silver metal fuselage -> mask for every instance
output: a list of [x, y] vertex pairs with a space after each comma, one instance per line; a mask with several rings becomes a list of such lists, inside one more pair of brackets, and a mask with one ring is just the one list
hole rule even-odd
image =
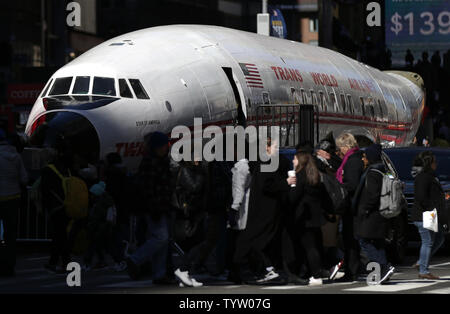
[[[242, 109], [249, 124], [254, 123], [257, 106], [266, 103], [276, 104], [311, 103], [318, 106], [321, 138], [331, 131], [337, 136], [344, 132], [365, 136], [374, 141], [379, 138], [385, 145], [406, 146], [413, 140], [419, 126], [424, 105], [425, 94], [420, 85], [421, 78], [414, 74], [388, 73], [363, 64], [336, 52], [291, 41], [215, 26], [185, 25], [172, 25], [141, 30], [112, 39], [90, 50], [56, 72], [51, 78], [85, 76], [115, 78], [116, 90], [119, 90], [118, 79], [139, 79], [151, 99], [137, 99], [133, 91], [134, 98], [121, 98], [108, 105], [88, 110], [66, 109], [55, 110], [74, 112], [89, 120], [98, 134], [100, 145], [100, 158], [111, 152], [119, 152], [131, 170], [136, 169], [142, 155], [141, 147], [146, 134], [156, 130], [169, 133], [175, 125], [193, 126], [193, 117], [202, 117], [204, 126], [231, 124], [238, 116], [237, 99], [243, 104]], [[41, 96], [34, 105], [26, 129], [28, 135], [32, 134], [32, 126], [41, 116], [51, 113], [43, 107], [43, 100]], [[228, 67], [228, 73], [232, 73], [232, 82], [224, 69]], [[93, 95], [92, 81], [88, 95]]]

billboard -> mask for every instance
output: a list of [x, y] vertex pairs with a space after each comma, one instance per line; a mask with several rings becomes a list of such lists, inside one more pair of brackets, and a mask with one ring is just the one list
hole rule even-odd
[[286, 39], [287, 37], [287, 33], [286, 24], [283, 16], [281, 11], [277, 8], [269, 7], [270, 17], [270, 35], [272, 36], [281, 38]]
[[437, 50], [442, 54], [450, 49], [450, 0], [386, 0], [385, 5], [385, 30], [386, 46], [392, 51], [392, 64], [398, 66], [404, 66], [406, 50], [409, 48], [414, 56], [415, 62], [420, 59], [423, 51], [427, 51], [430, 56]]

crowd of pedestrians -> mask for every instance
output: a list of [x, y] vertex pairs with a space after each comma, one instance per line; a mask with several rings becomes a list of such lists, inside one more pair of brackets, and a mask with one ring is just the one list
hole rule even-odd
[[[169, 138], [164, 133], [154, 132], [147, 137], [146, 152], [137, 173], [131, 175], [124, 166], [120, 155], [111, 152], [101, 163], [73, 154], [69, 144], [62, 138], [55, 142], [53, 160], [42, 169], [40, 178], [33, 186], [41, 192], [42, 208], [47, 214], [52, 232], [51, 255], [44, 268], [53, 273], [64, 273], [74, 254], [82, 255], [83, 271], [106, 268], [113, 261], [115, 271], [127, 271], [133, 281], [150, 275], [154, 284], [178, 284], [189, 287], [198, 287], [203, 285], [198, 275], [206, 273], [239, 284], [274, 284], [323, 285], [323, 279], [352, 282], [367, 274], [366, 263], [377, 262], [382, 270], [376, 284], [387, 282], [395, 271], [386, 254], [385, 241], [388, 230], [388, 219], [380, 211], [383, 184], [387, 170], [383, 162], [381, 145], [376, 144], [360, 149], [354, 136], [345, 132], [336, 139], [330, 134], [315, 147], [309, 143], [299, 143], [291, 162], [284, 154], [279, 154], [279, 168], [273, 172], [262, 171], [266, 158], [250, 161], [248, 142], [245, 155], [231, 162], [221, 161], [206, 162], [193, 156], [191, 161], [176, 162], [171, 158]], [[28, 183], [27, 174], [16, 148], [7, 142], [6, 134], [0, 130], [0, 217], [2, 221], [5, 244], [1, 247], [0, 270], [2, 275], [14, 275], [17, 220], [22, 188]], [[436, 232], [423, 228], [422, 212], [437, 208], [440, 216], [445, 214], [444, 194], [434, 175], [436, 160], [430, 151], [416, 157], [412, 170], [416, 178], [416, 194], [412, 218], [422, 239], [422, 245], [417, 263], [420, 279], [437, 279], [428, 269], [430, 258], [443, 243], [442, 227]], [[279, 153], [278, 143], [270, 138], [266, 142], [265, 158]]]

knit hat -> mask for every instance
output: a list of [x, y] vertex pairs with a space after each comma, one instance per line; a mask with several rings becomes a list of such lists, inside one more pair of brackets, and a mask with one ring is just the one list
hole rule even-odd
[[368, 147], [364, 150], [367, 158], [370, 164], [373, 164], [381, 161], [381, 158], [382, 148], [380, 144], [374, 144]]
[[156, 132], [151, 133], [148, 139], [149, 148], [152, 150], [156, 149], [168, 144], [169, 143], [169, 139], [167, 135], [158, 131]]
[[100, 196], [104, 194], [105, 192], [106, 186], [105, 182], [101, 181], [100, 182], [94, 185], [90, 188], [90, 193], [91, 193], [96, 196]]
[[327, 152], [327, 153], [332, 154], [336, 152], [336, 146], [334, 137], [332, 132], [330, 132], [325, 138], [320, 141], [316, 148]]

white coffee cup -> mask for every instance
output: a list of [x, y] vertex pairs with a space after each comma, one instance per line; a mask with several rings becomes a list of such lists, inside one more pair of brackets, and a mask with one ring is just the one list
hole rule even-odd
[[[289, 171], [288, 172], [288, 176], [291, 177], [296, 177], [296, 172], [293, 170]], [[296, 184], [292, 184], [291, 187], [296, 187]]]

